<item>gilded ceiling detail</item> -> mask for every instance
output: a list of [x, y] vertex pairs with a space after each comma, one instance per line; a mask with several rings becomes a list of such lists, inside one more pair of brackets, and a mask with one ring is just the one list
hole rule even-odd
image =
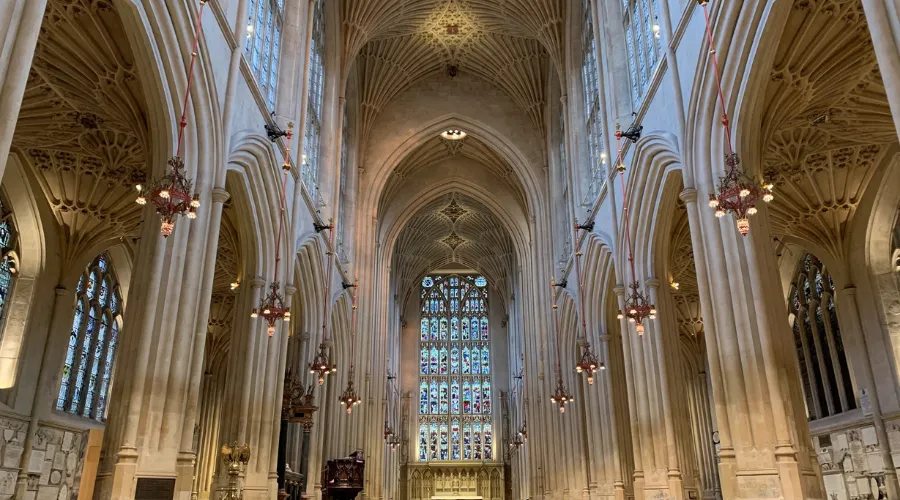
[[134, 67], [134, 61], [125, 31], [112, 2], [105, 0], [49, 0], [47, 7], [13, 142], [14, 149], [35, 168], [38, 180], [64, 231], [64, 255], [67, 260], [97, 242], [135, 235], [141, 219], [139, 206], [134, 203], [133, 184], [144, 178], [147, 166], [147, 124], [144, 99]]
[[470, 73], [497, 85], [530, 117], [535, 128], [542, 133], [544, 128], [541, 113], [549, 64], [562, 68], [564, 0], [370, 0], [365, 2], [342, 0], [343, 50], [345, 70], [355, 61], [361, 78], [362, 126], [363, 137], [367, 136], [377, 115], [396, 96], [422, 78], [446, 71], [451, 67]]
[[767, 179], [774, 181], [776, 198], [769, 208], [775, 234], [796, 236], [828, 249], [837, 258], [843, 258], [843, 245], [854, 213], [873, 173], [883, 161], [889, 145], [896, 142], [896, 136], [861, 3], [832, 0], [796, 0], [779, 47], [767, 91], [763, 130], [765, 143], [764, 166]]
[[405, 295], [423, 274], [451, 263], [461, 264], [481, 272], [502, 289], [513, 266], [514, 252], [512, 240], [499, 220], [481, 203], [464, 194], [455, 192], [438, 198], [420, 209], [406, 225], [399, 235], [395, 246], [392, 268], [400, 281], [400, 288]]

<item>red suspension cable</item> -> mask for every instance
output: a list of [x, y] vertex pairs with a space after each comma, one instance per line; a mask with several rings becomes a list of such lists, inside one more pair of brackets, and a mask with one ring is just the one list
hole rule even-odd
[[330, 284], [334, 263], [334, 249], [335, 231], [333, 227], [329, 228], [330, 234], [329, 242], [330, 240], [329, 252], [328, 267], [325, 273], [325, 281], [323, 303], [322, 343], [326, 343], [327, 337], [326, 331], [328, 322], [328, 311]]
[[179, 126], [179, 132], [176, 152], [176, 156], [180, 156], [182, 150], [184, 131], [186, 127], [187, 123], [186, 119], [188, 102], [193, 79], [193, 75], [199, 42], [202, 31], [202, 19], [204, 8], [208, 0], [200, 0], [200, 6], [195, 27], [195, 35], [192, 47], [191, 57], [189, 65], [187, 83], [183, 105], [183, 110]]
[[707, 2], [703, 2], [701, 5], [703, 9], [706, 25], [706, 32], [709, 45], [709, 51], [713, 63], [718, 95], [722, 111], [722, 120], [725, 130], [726, 143], [728, 148], [727, 154], [731, 154], [733, 150], [731, 139], [730, 124], [726, 109], [726, 106], [723, 93], [717, 56], [711, 30], [711, 24], [708, 9]]
[[286, 150], [282, 167], [284, 172], [282, 189], [280, 201], [280, 207], [279, 224], [276, 241], [275, 272], [273, 280], [277, 280], [280, 260], [280, 241], [282, 237], [286, 195], [286, 185], [290, 168], [289, 158], [291, 149], [291, 141], [293, 134], [292, 129], [293, 123], [290, 123], [286, 132]]
[[619, 167], [625, 164], [622, 156], [621, 137], [621, 133], [617, 131], [617, 147], [618, 151], [617, 162], [617, 167], [619, 170], [623, 196], [623, 223], [625, 227], [625, 234], [629, 255], [628, 259], [630, 264], [632, 279], [637, 280], [636, 276], [634, 264], [632, 243], [631, 241], [628, 217], [628, 204], [627, 191], [624, 176], [624, 168]]

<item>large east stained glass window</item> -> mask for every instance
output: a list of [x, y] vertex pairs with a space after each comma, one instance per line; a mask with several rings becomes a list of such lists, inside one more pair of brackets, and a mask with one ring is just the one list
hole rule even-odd
[[426, 276], [422, 281], [420, 338], [419, 433], [418, 457], [420, 461], [459, 460], [493, 460], [492, 401], [488, 313], [488, 294], [487, 281], [483, 276], [465, 275]]
[[270, 108], [274, 109], [276, 94], [281, 37], [284, 14], [284, 0], [249, 0], [247, 35], [245, 47], [245, 52], [253, 74], [260, 89]]
[[79, 281], [76, 292], [75, 313], [62, 375], [56, 409], [104, 422], [121, 319], [121, 300], [118, 283], [107, 255], [103, 253], [87, 267]]

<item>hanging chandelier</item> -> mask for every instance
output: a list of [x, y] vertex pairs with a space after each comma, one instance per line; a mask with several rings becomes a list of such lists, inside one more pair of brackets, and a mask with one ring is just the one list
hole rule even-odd
[[[581, 240], [578, 236], [579, 231], [583, 230], [587, 232], [593, 230], [593, 222], [589, 222], [585, 225], [579, 225], [576, 218], [574, 226], [574, 238], [576, 243], [575, 262], [576, 277], [578, 281], [579, 289], [579, 301], [580, 309], [579, 314], [581, 321], [582, 334], [585, 340], [582, 345], [582, 355], [579, 361], [576, 365], [576, 372], [580, 374], [584, 372], [587, 376], [587, 381], [590, 386], [594, 383], [594, 374], [597, 369], [604, 370], [606, 365], [591, 351], [590, 343], [587, 340], [586, 317], [584, 303], [585, 290], [583, 282], [580, 262], [582, 257], [581, 246]], [[573, 202], [572, 200], [574, 210], [574, 199]]]
[[739, 155], [733, 150], [729, 119], [726, 108], [724, 96], [722, 89], [720, 72], [712, 35], [710, 19], [707, 4], [709, 0], [698, 0], [699, 5], [703, 8], [706, 25], [706, 32], [709, 45], [709, 51], [713, 64], [719, 101], [722, 108], [722, 120], [726, 141], [725, 168], [725, 176], [720, 177], [715, 193], [711, 193], [709, 197], [709, 207], [715, 209], [715, 217], [724, 217], [728, 212], [735, 216], [737, 228], [741, 235], [745, 236], [749, 233], [750, 225], [749, 217], [758, 212], [757, 204], [761, 200], [766, 203], [771, 202], [774, 198], [773, 191], [774, 185], [765, 181], [760, 183], [751, 179], [741, 168]]
[[340, 404], [345, 407], [345, 410], [348, 415], [352, 413], [352, 408], [361, 403], [361, 399], [356, 392], [353, 383], [354, 370], [352, 364], [348, 373], [348, 384], [340, 397]]
[[396, 450], [397, 448], [401, 443], [399, 436], [398, 436], [394, 434], [387, 440], [387, 444], [389, 445], [392, 452]]
[[201, 22], [205, 6], [208, 0], [200, 0], [200, 6], [197, 18], [185, 92], [180, 122], [176, 154], [167, 161], [168, 166], [166, 174], [160, 179], [150, 182], [149, 187], [139, 183], [135, 187], [138, 192], [135, 202], [141, 206], [151, 202], [161, 220], [160, 232], [166, 238], [174, 232], [175, 223], [178, 217], [185, 216], [190, 219], [194, 219], [198, 216], [196, 211], [200, 206], [200, 199], [199, 194], [194, 192], [192, 180], [186, 177], [184, 171], [184, 161], [181, 155], [187, 121], [188, 102], [193, 79], [193, 73], [202, 26]]
[[385, 419], [384, 426], [384, 440], [387, 442], [394, 433], [393, 429], [388, 423], [387, 419]]
[[312, 363], [309, 364], [310, 373], [315, 373], [317, 376], [318, 384], [320, 385], [324, 384], [325, 376], [337, 371], [337, 366], [331, 363], [328, 354], [327, 344], [323, 342], [319, 344], [319, 345], [315, 356]]
[[524, 443], [519, 435], [515, 435], [513, 439], [509, 441], [509, 446], [512, 448], [517, 448], [521, 447]]
[[640, 290], [640, 284], [635, 280], [630, 285], [631, 293], [625, 297], [625, 306], [624, 313], [621, 309], [616, 317], [619, 319], [627, 318], [629, 322], [633, 323], [638, 334], [643, 335], [645, 328], [644, 321], [647, 319], [655, 319], [657, 312], [654, 305], [651, 304]]
[[629, 322], [633, 323], [638, 334], [643, 335], [645, 328], [644, 320], [649, 319], [655, 319], [657, 312], [654, 305], [648, 300], [640, 290], [640, 285], [636, 277], [632, 244], [630, 236], [630, 228], [628, 218], [628, 202], [626, 185], [624, 175], [626, 169], [624, 162], [621, 143], [623, 134], [617, 125], [616, 135], [617, 139], [618, 159], [616, 168], [619, 174], [623, 196], [623, 220], [627, 245], [628, 257], [632, 279], [630, 286], [632, 292], [624, 298], [624, 310], [620, 309], [617, 315], [618, 319], [628, 318]]
[[567, 391], [564, 385], [561, 375], [558, 377], [556, 390], [551, 397], [552, 402], [557, 405], [558, 405], [560, 413], [565, 413], [565, 409], [566, 405], [574, 401], [574, 396], [571, 396]]
[[574, 401], [574, 396], [570, 395], [565, 387], [562, 377], [561, 362], [560, 343], [559, 345], [560, 332], [558, 314], [558, 305], [556, 299], [556, 295], [555, 288], [557, 285], [554, 278], [551, 278], [551, 292], [554, 317], [556, 340], [557, 368], [557, 385], [554, 393], [551, 397], [553, 403], [559, 405], [559, 413], [564, 413], [566, 405]]
[[349, 416], [352, 412], [352, 407], [361, 403], [361, 399], [356, 392], [353, 385], [354, 374], [355, 338], [355, 332], [357, 321], [357, 296], [358, 282], [350, 286], [353, 288], [352, 301], [352, 313], [350, 333], [350, 366], [348, 372], [348, 384], [340, 398], [341, 404], [345, 406], [345, 411]]
[[585, 342], [582, 348], [582, 355], [576, 367], [576, 373], [586, 373], [588, 384], [594, 384], [594, 374], [596, 370], [605, 370], [605, 365], [601, 362], [599, 362], [597, 358], [591, 350], [589, 343]]
[[[316, 373], [319, 386], [323, 384], [327, 375], [336, 373], [338, 367], [330, 361], [329, 352], [327, 345], [327, 328], [329, 316], [329, 300], [322, 300], [322, 330], [321, 341], [313, 360], [309, 365], [310, 373]], [[333, 221], [330, 225], [324, 226], [317, 222], [314, 225], [317, 232], [327, 229], [330, 230], [330, 234], [328, 250], [328, 269], [325, 280], [323, 297], [329, 297], [330, 284], [334, 267], [335, 231]]]
[[284, 173], [280, 205], [278, 232], [277, 232], [274, 276], [270, 291], [263, 298], [259, 307], [253, 310], [251, 314], [252, 319], [262, 315], [268, 324], [267, 331], [270, 338], [274, 335], [276, 322], [282, 319], [285, 323], [290, 321], [290, 308], [285, 305], [284, 296], [279, 292], [280, 284], [277, 280], [280, 260], [280, 244], [284, 221], [285, 203], [287, 178], [291, 168], [289, 159], [291, 142], [293, 122], [290, 122], [284, 135], [286, 139], [286, 147], [282, 168]]
[[254, 309], [251, 314], [251, 318], [256, 318], [261, 315], [266, 321], [268, 325], [267, 332], [270, 337], [274, 335], [275, 331], [275, 325], [277, 320], [290, 321], [290, 308], [285, 306], [283, 297], [279, 291], [279, 281], [273, 281], [270, 290], [263, 299], [259, 307]]
[[523, 418], [523, 423], [517, 434], [522, 438], [523, 443], [527, 442], [528, 438], [527, 423], [527, 419]]

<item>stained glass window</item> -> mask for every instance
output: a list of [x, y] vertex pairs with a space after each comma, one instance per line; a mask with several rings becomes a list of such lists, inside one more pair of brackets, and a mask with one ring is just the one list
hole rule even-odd
[[802, 386], [806, 402], [808, 418], [813, 420], [833, 415], [857, 408], [853, 386], [847, 358], [844, 348], [834, 300], [835, 295], [834, 284], [829, 272], [817, 258], [810, 254], [804, 254], [801, 258], [788, 297], [788, 307], [790, 314]]
[[121, 319], [119, 286], [106, 254], [101, 254], [86, 268], [78, 283], [76, 294], [75, 312], [64, 364], [56, 409], [100, 421], [105, 420], [105, 416]]
[[322, 123], [324, 76], [324, 0], [316, 0], [312, 20], [313, 21], [308, 74], [307, 111], [301, 173], [303, 181], [311, 195], [315, 197], [317, 193], [317, 187], [320, 147], [319, 143]]
[[607, 161], [603, 137], [603, 118], [601, 112], [601, 96], [599, 86], [599, 77], [596, 40], [594, 34], [591, 2], [584, 0], [584, 15], [582, 27], [582, 52], [583, 56], [582, 71], [582, 77], [586, 124], [586, 137], [588, 146], [590, 173], [590, 182], [586, 201], [591, 202], [599, 195], [599, 191], [606, 179], [606, 165]]
[[492, 411], [490, 373], [489, 329], [487, 299], [488, 295], [487, 280], [482, 276], [428, 276], [422, 280], [420, 336], [419, 460], [493, 460], [491, 428]]
[[247, 38], [245, 46], [245, 55], [261, 92], [270, 108], [274, 108], [276, 95], [282, 29], [284, 17], [283, 0], [249, 0], [247, 32]]
[[623, 0], [623, 16], [626, 39], [626, 48], [631, 80], [632, 98], [635, 108], [640, 105], [649, 87], [652, 76], [660, 60], [661, 45], [657, 19], [658, 7], [658, 0]]
[[14, 288], [18, 266], [17, 256], [18, 252], [18, 235], [12, 212], [7, 209], [8, 205], [0, 197], [0, 332], [1, 334], [9, 308], [8, 304]]

